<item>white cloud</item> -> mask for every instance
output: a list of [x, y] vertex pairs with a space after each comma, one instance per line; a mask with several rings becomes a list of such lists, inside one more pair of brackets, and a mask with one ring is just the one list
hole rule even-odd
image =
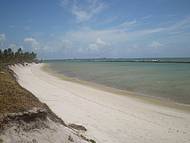
[[99, 13], [103, 10], [104, 10], [106, 6], [105, 3], [103, 3], [98, 0], [84, 0], [83, 3], [81, 1], [77, 0], [64, 0], [61, 2], [61, 6], [65, 7], [63, 8], [68, 8], [69, 6], [69, 11], [74, 15], [77, 21], [77, 22], [81, 23], [79, 22], [84, 22], [89, 20], [95, 16], [95, 15]]
[[172, 31], [179, 31], [183, 30], [187, 28], [190, 28], [190, 17], [188, 17], [184, 19], [180, 21], [179, 21], [176, 23], [168, 27], [167, 30]]
[[107, 43], [100, 38], [97, 38], [96, 42], [97, 44], [105, 46], [108, 45]]
[[98, 51], [102, 49], [102, 48], [106, 48], [110, 46], [110, 44], [104, 41], [100, 38], [97, 38], [95, 42], [94, 43], [90, 43], [88, 49]]
[[[79, 52], [82, 56], [82, 54], [86, 53], [86, 55], [93, 56], [101, 52], [105, 54], [106, 53], [111, 53], [110, 50], [116, 55], [125, 55], [125, 52], [129, 54], [130, 52], [135, 54], [140, 50], [139, 55], [144, 52], [143, 50], [149, 51], [151, 48], [157, 51], [167, 48], [165, 44], [164, 45], [161, 43], [166, 43], [166, 39], [172, 34], [179, 33], [181, 37], [183, 33], [179, 32], [182, 31], [186, 33], [190, 32], [186, 29], [190, 27], [190, 18], [181, 19], [175, 22], [170, 22], [169, 24], [165, 22], [159, 22], [159, 26], [152, 27], [148, 27], [148, 24], [144, 24], [145, 20], [152, 18], [151, 14], [141, 18], [136, 20], [137, 19], [131, 20], [132, 21], [127, 20], [122, 23], [115, 25], [112, 24], [108, 27], [101, 29], [93, 29], [89, 27], [79, 27], [79, 29], [74, 31], [69, 31], [65, 33], [62, 37], [63, 39], [67, 39], [71, 44], [68, 46], [67, 42], [63, 44], [63, 47], [69, 47], [73, 54]], [[85, 0], [87, 4], [81, 3], [77, 0], [76, 1], [72, 0], [65, 0], [63, 4], [70, 8], [70, 12], [75, 16], [78, 22], [84, 22], [90, 20], [97, 14], [101, 12], [106, 6], [98, 0]], [[150, 39], [154, 42], [149, 43]], [[134, 46], [135, 43], [139, 46]], [[114, 26], [110, 27], [112, 25]]]
[[[77, 30], [67, 32], [60, 36], [52, 36], [50, 41], [39, 41], [32, 37], [24, 38], [24, 44], [25, 42], [24, 48], [29, 47], [29, 48], [37, 50], [45, 55], [49, 55], [50, 57], [54, 57], [54, 55], [58, 55], [62, 58], [80, 57], [87, 57], [108, 56], [112, 55], [116, 56], [135, 55], [140, 55], [144, 52], [159, 51], [167, 48], [167, 44], [166, 40], [167, 36], [171, 36], [168, 33], [181, 31], [188, 27], [189, 19], [184, 19], [178, 22], [160, 27], [151, 27], [153, 28], [145, 27], [140, 27], [141, 21], [135, 20], [130, 21], [126, 21], [115, 26], [109, 27], [102, 29], [94, 29], [87, 27], [81, 27]], [[148, 42], [150, 41], [150, 36], [152, 41], [153, 42]]]
[[154, 41], [148, 46], [155, 49], [157, 49], [163, 46], [163, 44], [161, 44], [161, 43], [157, 41]]
[[73, 46], [73, 41], [69, 40], [65, 37], [66, 38], [62, 37], [52, 37], [52, 39], [47, 42], [44, 42], [40, 41], [41, 44], [40, 49], [42, 50], [38, 51], [41, 53], [38, 55], [43, 55], [43, 57], [47, 57], [51, 59], [51, 58], [55, 58], [59, 59], [64, 58], [72, 58], [74, 53], [75, 54], [77, 55], [79, 52], [79, 48], [76, 46], [78, 44], [74, 45]]
[[[99, 50], [99, 48], [97, 44], [93, 43], [89, 44], [89, 45], [88, 49], [91, 50], [95, 50], [95, 51]], [[82, 51], [82, 49], [79, 50]]]
[[129, 28], [135, 25], [137, 22], [136, 20], [131, 20], [133, 21], [126, 21], [122, 23], [115, 27], [116, 28], [121, 29], [125, 28], [123, 29], [128, 28]]
[[0, 34], [0, 46], [2, 46], [6, 40], [6, 38], [5, 34]]
[[32, 50], [38, 50], [40, 46], [40, 43], [35, 39], [31, 37], [28, 37], [24, 39], [24, 43], [28, 45], [29, 46], [31, 46]]
[[[159, 34], [163, 34], [167, 37], [167, 33], [171, 32], [178, 31], [184, 28], [184, 26], [188, 26], [188, 20], [183, 20], [170, 25], [170, 26], [161, 27], [149, 28], [142, 28], [138, 27], [138, 30], [134, 30], [136, 29], [132, 27], [137, 24], [137, 21], [135, 20], [131, 21], [127, 21], [123, 23], [113, 27], [105, 29], [99, 30], [88, 28], [82, 28], [77, 31], [71, 31], [66, 33], [64, 37], [72, 41], [80, 43], [86, 43], [90, 44], [97, 40], [100, 37], [110, 43], [121, 43], [125, 42], [132, 40], [134, 41], [138, 39], [139, 38], [144, 38], [147, 36], [153, 36], [158, 33]], [[133, 29], [129, 31], [126, 29], [130, 29], [133, 28]]]
[[64, 49], [71, 49], [72, 47], [72, 42], [70, 40], [64, 39], [61, 41], [61, 47]]
[[[110, 51], [111, 47], [112, 51], [116, 53], [123, 54], [128, 51], [133, 51], [137, 50], [131, 45], [134, 45], [134, 43], [138, 44], [139, 49], [147, 49], [147, 51], [150, 47], [156, 49], [163, 49], [162, 47], [166, 48], [162, 43], [163, 40], [165, 40], [170, 32], [176, 31], [180, 30], [184, 28], [184, 26], [187, 26], [188, 20], [186, 19], [187, 20], [182, 20], [167, 26], [149, 28], [147, 27], [140, 27], [134, 28], [134, 26], [142, 26], [135, 20], [131, 21], [127, 21], [118, 25], [105, 29], [100, 29], [102, 30], [97, 29], [85, 28], [83, 27], [76, 31], [72, 31], [68, 32], [61, 38], [66, 39], [67, 39], [72, 43], [72, 47], [73, 53], [76, 52], [84, 53], [85, 52], [87, 53], [93, 51], [95, 53], [99, 52], [104, 51], [105, 53]], [[153, 40], [154, 41], [147, 46], [146, 42], [149, 41], [150, 36]], [[158, 36], [161, 37], [157, 42]], [[121, 53], [119, 53], [119, 51], [124, 51]], [[144, 43], [142, 39], [146, 41]], [[129, 29], [130, 27], [130, 30], [126, 30]]]

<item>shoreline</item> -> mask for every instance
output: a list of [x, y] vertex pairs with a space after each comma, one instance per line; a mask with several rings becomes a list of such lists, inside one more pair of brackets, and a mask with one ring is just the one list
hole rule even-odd
[[131, 143], [140, 142], [153, 143], [151, 142], [160, 143], [168, 143], [179, 142], [185, 143], [190, 141], [190, 114], [181, 110], [177, 110], [172, 108], [146, 103], [127, 96], [118, 96], [118, 94], [113, 93], [90, 87], [85, 85], [64, 80], [62, 80], [42, 70], [41, 68], [44, 64], [33, 64], [25, 67], [15, 67], [14, 71], [18, 77], [19, 84], [34, 94], [41, 101], [47, 104], [53, 112], [66, 122], [71, 122], [83, 125], [87, 128], [86, 134], [94, 139], [98, 143], [116, 143], [114, 142], [125, 143], [127, 141]]
[[67, 76], [63, 74], [56, 73], [56, 71], [54, 71], [47, 66], [49, 66], [48, 63], [41, 63], [43, 64], [41, 68], [43, 71], [49, 73], [49, 74], [58, 78], [62, 80], [64, 80], [75, 83], [81, 84], [85, 86], [89, 86], [89, 87], [104, 91], [113, 93], [119, 95], [123, 96], [127, 96], [134, 99], [135, 100], [139, 100], [139, 101], [154, 105], [155, 104], [159, 106], [163, 106], [179, 110], [185, 111], [190, 113], [190, 104], [187, 104], [176, 102], [172, 100], [160, 97], [155, 97], [140, 93], [130, 91], [119, 89], [112, 87], [107, 86], [102, 84], [99, 84], [94, 82], [82, 80], [78, 78], [74, 77], [74, 78]]

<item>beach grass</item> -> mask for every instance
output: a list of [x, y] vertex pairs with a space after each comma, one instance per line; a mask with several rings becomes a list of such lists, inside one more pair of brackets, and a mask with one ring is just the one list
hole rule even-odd
[[16, 80], [11, 73], [11, 72], [9, 69], [2, 65], [0, 65], [0, 114], [13, 113], [21, 112], [29, 110], [35, 107], [42, 107], [43, 105], [41, 102], [28, 91], [21, 87], [16, 81]]

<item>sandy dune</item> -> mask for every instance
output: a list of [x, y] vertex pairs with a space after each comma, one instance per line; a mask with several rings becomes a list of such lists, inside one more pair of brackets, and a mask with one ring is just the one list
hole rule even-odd
[[20, 85], [27, 89], [37, 96], [41, 101], [46, 103], [55, 113], [65, 121], [69, 123], [75, 123], [84, 125], [88, 130], [87, 135], [94, 139], [99, 143], [190, 143], [190, 113], [185, 112], [167, 107], [149, 104], [127, 96], [117, 95], [116, 94], [100, 90], [76, 83], [68, 81], [61, 80], [41, 70], [42, 64], [33, 64], [25, 67], [16, 65], [13, 69], [18, 77], [18, 81]]

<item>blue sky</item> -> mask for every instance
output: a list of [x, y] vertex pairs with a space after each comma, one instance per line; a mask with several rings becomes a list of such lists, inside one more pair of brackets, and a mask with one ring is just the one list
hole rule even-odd
[[0, 0], [0, 47], [1, 49], [9, 47], [15, 50], [19, 48], [28, 51], [33, 51], [37, 52], [40, 58], [51, 59], [74, 58], [93, 58], [112, 57], [116, 58], [121, 57], [129, 58], [134, 57], [190, 57], [190, 0], [30, 0]]

